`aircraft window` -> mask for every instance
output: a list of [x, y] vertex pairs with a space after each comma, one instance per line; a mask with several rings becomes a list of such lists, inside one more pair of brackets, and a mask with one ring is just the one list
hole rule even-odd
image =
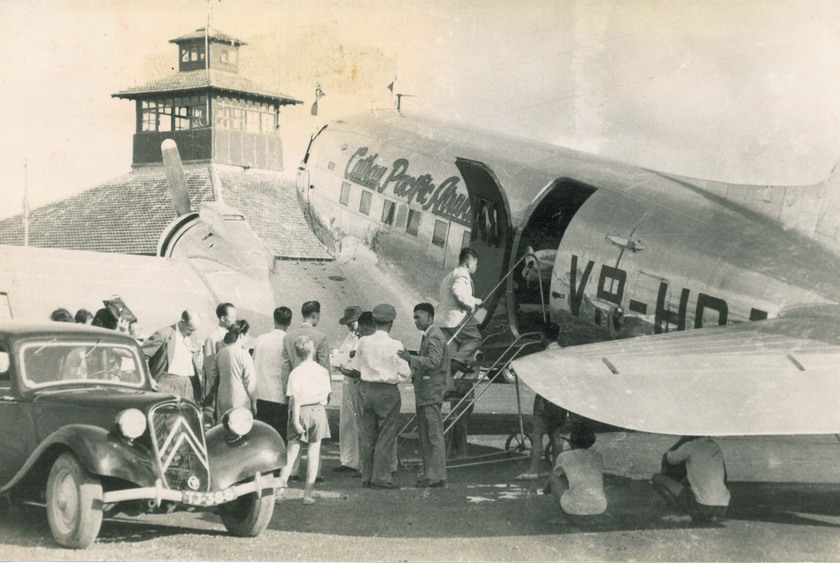
[[389, 225], [393, 225], [394, 223], [395, 211], [396, 207], [394, 202], [386, 199], [384, 203], [382, 217], [382, 222]]
[[365, 215], [369, 215], [372, 197], [371, 193], [367, 191], [363, 191], [362, 193], [359, 211]]
[[469, 247], [471, 239], [471, 231], [467, 230], [465, 230], [462, 236], [462, 241], [461, 246], [462, 250], [464, 248]]
[[447, 238], [448, 230], [448, 223], [440, 220], [436, 220], [433, 234], [432, 243], [433, 245], [441, 247], [445, 247]]
[[342, 182], [340, 197], [340, 204], [347, 206], [349, 202], [350, 195], [351, 189], [351, 185], [347, 182]]
[[406, 232], [412, 235], [417, 236], [419, 231], [421, 212], [413, 209], [409, 209], [408, 218], [406, 228]]

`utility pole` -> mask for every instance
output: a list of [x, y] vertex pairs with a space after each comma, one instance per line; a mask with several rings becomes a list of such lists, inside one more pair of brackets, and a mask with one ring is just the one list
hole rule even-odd
[[28, 186], [28, 159], [25, 159], [24, 166], [24, 182], [23, 211], [24, 241], [24, 246], [28, 246], [29, 234], [29, 209]]

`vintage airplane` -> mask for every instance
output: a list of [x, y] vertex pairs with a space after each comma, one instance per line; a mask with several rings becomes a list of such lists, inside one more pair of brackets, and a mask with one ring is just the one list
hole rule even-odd
[[274, 327], [270, 315], [275, 306], [270, 277], [274, 269], [274, 257], [263, 241], [253, 232], [241, 213], [220, 201], [202, 203], [197, 211], [192, 211], [178, 151], [173, 140], [166, 140], [162, 147], [165, 169], [177, 215], [160, 236], [156, 257], [29, 247], [0, 246], [0, 258], [4, 265], [0, 273], [0, 319], [47, 320], [55, 308], [101, 308], [103, 301], [117, 293], [148, 332], [175, 323], [184, 309], [191, 308], [201, 313], [204, 332], [216, 326], [215, 308], [218, 303], [228, 301], [236, 304], [241, 317], [252, 323], [252, 334], [270, 331]]
[[[486, 328], [499, 308], [514, 336], [534, 326], [527, 312], [535, 300], [526, 278], [550, 280], [546, 305], [552, 321], [564, 327], [564, 344], [600, 342], [533, 354], [513, 361], [512, 370], [536, 392], [578, 414], [618, 426], [659, 433], [720, 435], [840, 432], [840, 377], [840, 259], [838, 255], [837, 170], [824, 183], [804, 187], [738, 186], [680, 178], [541, 143], [461, 128], [427, 119], [382, 112], [330, 123], [313, 135], [296, 177], [299, 201], [316, 234], [347, 264], [374, 254], [379, 274], [403, 289], [403, 319], [418, 300], [436, 302], [441, 278], [456, 265], [459, 250], [468, 245], [479, 254], [479, 271], [474, 277], [476, 295], [486, 298]], [[534, 259], [520, 271], [527, 247], [548, 251], [537, 256], [552, 275], [534, 275]]]

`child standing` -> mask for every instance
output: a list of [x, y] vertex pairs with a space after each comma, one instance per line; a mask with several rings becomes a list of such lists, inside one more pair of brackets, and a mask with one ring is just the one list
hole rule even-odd
[[289, 413], [287, 462], [280, 475], [281, 491], [285, 488], [295, 462], [300, 452], [301, 442], [308, 443], [307, 453], [308, 461], [306, 482], [304, 492], [303, 503], [309, 505], [316, 503], [312, 493], [320, 462], [320, 445], [322, 439], [331, 437], [325, 410], [331, 391], [331, 386], [329, 372], [312, 359], [315, 351], [313, 340], [302, 334], [294, 342], [295, 353], [302, 361], [289, 375], [287, 386], [287, 394], [290, 403]]

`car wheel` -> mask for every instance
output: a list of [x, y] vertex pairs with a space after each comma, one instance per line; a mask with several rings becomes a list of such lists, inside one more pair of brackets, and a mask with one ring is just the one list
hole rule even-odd
[[275, 499], [274, 493], [257, 498], [256, 492], [240, 497], [231, 502], [219, 506], [222, 520], [227, 530], [234, 535], [244, 537], [256, 537], [266, 528], [273, 514]]
[[65, 547], [83, 549], [89, 546], [98, 535], [102, 520], [102, 488], [99, 479], [87, 471], [80, 463], [74, 454], [67, 452], [58, 457], [52, 467], [48, 477], [46, 493], [47, 517], [52, 534], [57, 543]]

